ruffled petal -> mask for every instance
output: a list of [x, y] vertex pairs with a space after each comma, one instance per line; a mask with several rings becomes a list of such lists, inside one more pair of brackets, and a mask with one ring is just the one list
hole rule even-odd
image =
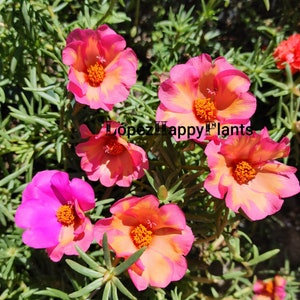
[[[269, 215], [271, 215], [277, 212], [281, 209], [283, 202], [277, 195], [271, 193], [267, 193], [257, 192], [249, 188], [246, 184], [241, 184], [235, 183], [229, 188], [225, 199], [227, 207], [228, 207], [237, 213], [241, 209], [245, 214], [248, 218], [254, 221], [263, 219]], [[243, 195], [242, 197], [239, 195]]]
[[72, 197], [72, 198], [77, 200], [81, 209], [85, 211], [89, 210], [95, 207], [95, 198], [94, 191], [90, 185], [86, 182], [80, 179], [76, 178], [75, 178], [70, 182], [70, 186]]
[[[150, 248], [148, 248], [143, 254], [140, 259], [143, 264], [145, 268], [141, 276], [147, 281], [150, 286], [164, 288], [172, 281], [174, 268], [173, 267], [173, 262], [167, 257], [157, 252]], [[133, 281], [134, 285], [136, 283]]]
[[[280, 197], [289, 197], [296, 194], [300, 192], [299, 182], [297, 178], [294, 173], [296, 172], [296, 168], [290, 167], [280, 163], [269, 163], [263, 167], [257, 174], [254, 180], [249, 183], [249, 187], [253, 190], [257, 192], [264, 193], [271, 193]], [[288, 172], [281, 172], [281, 168], [285, 170], [288, 168]]]
[[57, 220], [56, 215], [56, 211], [52, 208], [42, 199], [32, 199], [34, 200], [29, 200], [21, 204], [18, 208], [15, 215], [15, 221], [17, 226], [25, 229], [22, 238], [24, 243], [29, 246], [35, 248], [45, 248], [50, 247], [57, 244], [60, 230], [62, 226]]
[[73, 201], [71, 190], [70, 187], [69, 176], [67, 173], [63, 172], [56, 172], [51, 178], [51, 187], [57, 199], [63, 204], [73, 203], [74, 199]]
[[29, 200], [36, 199], [40, 199], [44, 201], [50, 206], [54, 209], [55, 209], [61, 205], [60, 201], [57, 198], [52, 188], [50, 183], [52, 178], [55, 174], [59, 172], [60, 171], [52, 170], [47, 170], [39, 172], [33, 177], [33, 178], [31, 182], [28, 184], [23, 192], [22, 197], [22, 203], [23, 203]]
[[[158, 92], [158, 96], [162, 103], [166, 108], [168, 110], [179, 113], [187, 113], [192, 111], [194, 101], [199, 97], [198, 84], [199, 79], [196, 69], [190, 65], [183, 64], [181, 65], [177, 65], [172, 68], [170, 72], [170, 79], [166, 80], [161, 84]], [[186, 76], [182, 76], [183, 73]]]

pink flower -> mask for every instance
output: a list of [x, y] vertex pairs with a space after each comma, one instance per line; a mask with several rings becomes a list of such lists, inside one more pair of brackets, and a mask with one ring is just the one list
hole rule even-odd
[[[192, 139], [202, 141], [206, 138], [205, 124], [213, 122], [221, 124], [219, 125], [234, 124], [247, 124], [255, 111], [256, 107], [256, 100], [254, 96], [248, 92], [250, 84], [249, 78], [242, 72], [238, 70], [230, 64], [222, 57], [217, 58], [213, 63], [209, 54], [202, 54], [202, 55], [192, 58], [187, 63], [177, 65], [172, 68], [170, 72], [170, 78], [161, 83], [158, 93], [158, 96], [161, 102], [157, 110], [156, 117], [156, 121], [166, 121], [168, 127], [173, 127], [183, 126], [186, 128], [191, 125], [195, 128], [204, 129], [201, 133], [197, 131], [192, 135], [184, 134], [179, 138], [174, 135], [175, 140], [183, 140]], [[211, 130], [210, 135], [215, 134]]]
[[82, 180], [75, 178], [70, 181], [67, 173], [53, 170], [54, 171], [44, 171], [37, 173], [25, 189], [22, 196], [22, 202], [16, 211], [15, 220], [17, 226], [25, 229], [22, 238], [24, 243], [33, 248], [46, 248], [48, 254], [51, 260], [58, 261], [62, 258], [63, 254], [72, 255], [78, 255], [74, 245], [78, 245], [84, 252], [88, 249], [93, 239], [93, 228], [91, 222], [84, 214], [85, 211], [92, 209], [95, 205], [94, 193], [89, 184]]
[[159, 207], [159, 201], [155, 196], [149, 195], [142, 197], [130, 197], [122, 199], [116, 202], [110, 209], [112, 217], [99, 220], [94, 227], [95, 240], [102, 244], [103, 233], [107, 233], [108, 241], [109, 245], [116, 254], [117, 257], [126, 258], [144, 246], [148, 247], [136, 263], [131, 266], [128, 270], [130, 276], [134, 284], [139, 291], [145, 289], [150, 285], [154, 287], [166, 287], [170, 282], [179, 280], [185, 275], [187, 268], [187, 263], [185, 257], [191, 248], [194, 238], [191, 230], [186, 224], [185, 216], [178, 206], [174, 204], [169, 204]]
[[63, 63], [70, 67], [68, 76], [70, 80], [66, 88], [73, 93], [76, 100], [80, 103], [88, 105], [93, 109], [101, 108], [107, 111], [111, 110], [115, 104], [126, 100], [128, 96], [130, 87], [136, 83], [136, 73], [138, 62], [135, 54], [131, 48], [125, 49], [126, 43], [123, 37], [118, 34], [106, 25], [102, 25], [97, 30], [85, 29], [76, 29], [71, 32], [67, 38], [65, 47], [62, 54]]
[[257, 220], [262, 219], [279, 211], [283, 203], [282, 197], [290, 197], [300, 192], [299, 183], [295, 175], [296, 168], [286, 165], [275, 160], [287, 156], [290, 149], [287, 145], [289, 141], [287, 137], [277, 143], [270, 138], [267, 129], [263, 129], [260, 134], [254, 132], [252, 136], [231, 136], [223, 140], [215, 140], [210, 142], [207, 146], [205, 152], [211, 172], [205, 180], [204, 186], [211, 195], [221, 199], [225, 198], [226, 206], [236, 212], [241, 210], [252, 220]]
[[261, 280], [257, 280], [253, 286], [253, 290], [255, 294], [252, 299], [253, 300], [284, 300], [286, 296], [285, 288], [286, 284], [286, 280], [281, 276], [277, 275], [273, 279], [264, 281]]
[[300, 34], [294, 34], [287, 39], [282, 41], [273, 52], [273, 56], [276, 62], [276, 65], [278, 69], [284, 69], [286, 63], [290, 65], [291, 71], [293, 74], [298, 71], [300, 70]]
[[133, 180], [141, 178], [144, 174], [144, 169], [148, 169], [148, 160], [145, 151], [140, 147], [134, 144], [128, 142], [119, 135], [117, 130], [122, 124], [112, 121], [105, 123], [98, 134], [92, 134], [85, 124], [80, 127], [81, 137], [89, 140], [76, 146], [76, 152], [79, 157], [82, 157], [81, 162], [81, 167], [86, 173], [90, 180], [95, 181], [100, 180], [101, 184], [107, 187], [115, 185], [126, 187], [130, 186]]

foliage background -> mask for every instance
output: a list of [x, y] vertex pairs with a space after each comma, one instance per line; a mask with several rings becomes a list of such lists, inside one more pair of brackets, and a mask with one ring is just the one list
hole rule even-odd
[[[0, 121], [0, 299], [70, 299], [67, 295], [87, 285], [91, 281], [69, 268], [64, 259], [54, 265], [43, 251], [31, 249], [22, 244], [21, 237], [22, 231], [14, 226], [14, 213], [21, 200], [21, 195], [25, 186], [37, 172], [46, 169], [66, 170], [73, 177], [85, 177], [73, 148], [80, 141], [79, 124], [86, 123], [95, 133], [105, 119], [111, 118], [135, 126], [153, 123], [158, 102], [157, 91], [160, 73], [168, 72], [174, 64], [187, 62], [187, 58], [208, 52], [213, 58], [222, 55], [249, 76], [252, 82], [251, 91], [257, 96], [258, 108], [252, 119], [253, 128], [259, 130], [266, 125], [271, 131], [274, 139], [279, 140], [286, 135], [291, 138], [291, 154], [286, 162], [291, 165], [299, 166], [299, 134], [295, 127], [295, 121], [299, 119], [299, 76], [293, 76], [287, 71], [277, 71], [271, 53], [280, 41], [295, 32], [300, 32], [300, 4], [298, 0], [272, 0], [268, 11], [263, 0], [145, 1], [55, 0], [26, 1], [0, 0], [0, 104], [1, 108]], [[163, 202], [176, 202], [183, 208], [197, 240], [188, 257], [190, 272], [182, 281], [171, 284], [166, 290], [154, 289], [138, 294], [124, 272], [121, 278], [123, 283], [139, 299], [251, 299], [252, 284], [256, 278], [272, 277], [276, 272], [288, 277], [288, 299], [296, 299], [300, 276], [300, 246], [299, 195], [286, 200], [280, 213], [259, 222], [250, 222], [227, 211], [222, 201], [211, 199], [201, 187], [207, 171], [202, 147], [196, 146], [192, 154], [184, 149], [190, 147], [189, 143], [175, 143], [166, 137], [142, 137], [136, 136], [131, 139], [148, 151], [151, 164], [149, 175], [129, 188], [105, 188], [91, 181], [96, 193], [97, 209], [89, 215], [93, 221], [107, 215], [110, 203], [129, 194], [143, 195], [149, 193], [157, 194]], [[75, 103], [72, 96], [66, 92], [67, 70], [61, 61], [61, 52], [65, 45], [65, 38], [73, 28], [94, 28], [105, 22], [125, 38], [128, 46], [134, 49], [139, 59], [138, 80], [127, 101], [117, 106], [109, 115], [102, 111], [94, 111]], [[88, 253], [100, 263], [103, 259], [103, 251], [95, 243]], [[93, 299], [101, 299], [101, 289]], [[164, 187], [170, 192], [163, 197]], [[87, 299], [84, 295], [77, 299]]]

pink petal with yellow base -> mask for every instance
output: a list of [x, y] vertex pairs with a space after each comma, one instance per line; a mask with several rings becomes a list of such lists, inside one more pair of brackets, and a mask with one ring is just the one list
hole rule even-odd
[[[144, 150], [140, 147], [127, 141], [115, 132], [121, 124], [110, 120], [109, 125], [104, 123], [98, 134], [92, 134], [89, 130], [86, 125], [81, 125], [80, 130], [82, 138], [87, 138], [88, 140], [77, 145], [75, 150], [77, 155], [81, 158], [81, 167], [86, 173], [89, 179], [93, 181], [99, 180], [101, 184], [108, 187], [115, 185], [127, 187], [131, 185], [133, 180], [141, 178], [144, 174], [144, 169], [148, 169], [148, 159]], [[111, 133], [107, 133], [107, 126], [110, 126]]]
[[[246, 74], [238, 70], [230, 64], [222, 57], [217, 58], [213, 63], [209, 54], [202, 54], [197, 57], [193, 57], [185, 64], [180, 64], [173, 67], [170, 71], [170, 77], [161, 83], [158, 93], [158, 96], [161, 102], [156, 113], [156, 121], [165, 122], [167, 127], [176, 126], [182, 126], [205, 127], [207, 123], [234, 124], [239, 125], [248, 123], [256, 108], [256, 101], [254, 96], [248, 92], [250, 85], [250, 81]], [[185, 134], [180, 137], [175, 135], [174, 139], [178, 141], [183, 140], [192, 139], [200, 142], [208, 138], [204, 129], [204, 133], [199, 136], [199, 134]]]
[[236, 212], [242, 211], [246, 216], [252, 220], [259, 220], [264, 218], [277, 212], [281, 209], [283, 202], [282, 198], [296, 195], [300, 190], [299, 182], [295, 174], [297, 169], [274, 160], [288, 155], [289, 151], [288, 140], [285, 138], [278, 142], [273, 141], [270, 137], [266, 129], [263, 129], [260, 134], [254, 132], [252, 136], [231, 136], [225, 140], [211, 141], [204, 150], [208, 160], [208, 165], [211, 171], [204, 183], [204, 186], [209, 193], [214, 196], [221, 199], [225, 199], [226, 206]]
[[134, 196], [122, 199], [116, 202], [111, 208], [112, 217], [100, 220], [94, 225], [94, 235], [97, 242], [102, 243], [103, 234], [107, 232], [109, 246], [115, 252], [117, 257], [128, 257], [145, 245], [146, 249], [142, 255], [128, 270], [130, 276], [134, 284], [138, 290], [145, 290], [148, 286], [161, 287], [166, 287], [171, 281], [180, 280], [184, 275], [187, 269], [187, 263], [185, 257], [191, 248], [194, 238], [191, 230], [186, 224], [184, 215], [177, 205], [173, 204], [169, 204], [159, 207], [159, 201], [154, 195], [149, 195], [142, 197], [136, 197]]
[[74, 94], [75, 98], [79, 103], [88, 105], [93, 109], [97, 109], [101, 108], [107, 111], [111, 110], [115, 104], [126, 100], [129, 94], [129, 90], [136, 81], [136, 73], [138, 62], [135, 54], [131, 48], [125, 49], [126, 43], [123, 37], [119, 35], [106, 25], [101, 25], [97, 30], [85, 29], [76, 29], [71, 32], [68, 37], [66, 46], [63, 51], [62, 56], [63, 63], [70, 66], [68, 76], [69, 80], [67, 89]]

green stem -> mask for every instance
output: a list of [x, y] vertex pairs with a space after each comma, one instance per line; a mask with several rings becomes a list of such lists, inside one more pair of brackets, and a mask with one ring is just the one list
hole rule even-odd
[[297, 97], [296, 101], [296, 105], [293, 116], [293, 121], [296, 122], [297, 120], [298, 115], [300, 107], [300, 97]]

